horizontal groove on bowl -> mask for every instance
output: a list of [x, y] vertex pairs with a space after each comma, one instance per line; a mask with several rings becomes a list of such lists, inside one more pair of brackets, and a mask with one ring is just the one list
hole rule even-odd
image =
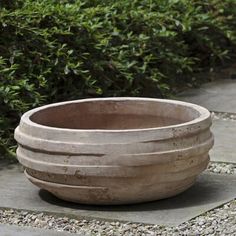
[[64, 184], [69, 185], [83, 185], [106, 186], [114, 186], [118, 187], [122, 185], [123, 186], [132, 186], [133, 184], [138, 185], [145, 185], [153, 183], [165, 183], [170, 182], [181, 181], [184, 179], [191, 177], [196, 176], [207, 167], [208, 159], [200, 165], [194, 168], [189, 169], [187, 172], [185, 171], [181, 174], [182, 173], [172, 174], [170, 173], [163, 176], [162, 175], [130, 176], [109, 176], [109, 178], [106, 176], [87, 176], [69, 175], [55, 174], [33, 170], [26, 168], [30, 175], [38, 179], [46, 181]]
[[203, 154], [208, 151], [212, 147], [213, 143], [213, 139], [212, 137], [203, 143], [183, 149], [177, 149], [169, 151], [156, 152], [150, 153], [125, 154], [117, 155], [105, 155], [97, 154], [73, 155], [68, 154], [62, 155], [52, 152], [46, 153], [34, 150], [28, 149], [19, 145], [17, 152], [20, 155], [24, 155], [34, 160], [38, 160], [57, 164], [74, 164], [79, 165], [81, 164], [86, 165], [90, 165], [95, 163], [98, 165], [107, 165], [111, 164], [115, 162], [117, 165], [132, 166], [146, 165], [153, 164], [166, 163], [178, 160], [183, 160], [199, 155]]
[[61, 174], [63, 178], [63, 176], [74, 176], [79, 179], [87, 178], [91, 176], [126, 178], [129, 177], [138, 177], [155, 176], [155, 178], [162, 179], [164, 180], [168, 178], [172, 179], [179, 178], [182, 176], [186, 176], [190, 173], [198, 174], [198, 173], [206, 168], [209, 161], [208, 155], [206, 155], [200, 162], [195, 165], [184, 169], [173, 171], [167, 171], [164, 167], [157, 165], [141, 167], [114, 167], [110, 166], [102, 167], [82, 167], [78, 168], [76, 167], [72, 169], [62, 167], [58, 169], [54, 167], [52, 171], [50, 166], [39, 164], [35, 162], [30, 164], [25, 158], [20, 160], [25, 167], [37, 171], [53, 174]]
[[[44, 183], [49, 185], [53, 185], [62, 187], [82, 189], [91, 189], [95, 188], [100, 189], [105, 189], [112, 188], [117, 189], [112, 185], [108, 187], [104, 186], [88, 185], [71, 185], [60, 183], [48, 181], [43, 180], [36, 177], [35, 177], [29, 173], [29, 170], [25, 169], [24, 172], [27, 177], [31, 177], [33, 179], [37, 180], [39, 182]], [[195, 178], [195, 175], [191, 176], [188, 176], [190, 177], [180, 180], [174, 180], [169, 182], [153, 183], [151, 184], [146, 182], [145, 184], [142, 184], [142, 186], [150, 187], [151, 186], [159, 184], [161, 185], [168, 184], [180, 183], [184, 181], [184, 182], [189, 180]]]
[[123, 154], [125, 153], [130, 154], [146, 152], [153, 152], [171, 150], [175, 150], [179, 148], [183, 149], [197, 144], [205, 141], [213, 137], [210, 130], [203, 132], [190, 138], [185, 138], [184, 137], [174, 139], [170, 141], [163, 140], [158, 142], [158, 144], [148, 143], [143, 143], [121, 144], [94, 144], [68, 143], [63, 143], [59, 141], [53, 141], [38, 139], [26, 135], [21, 133], [21, 134], [18, 138], [18, 142], [20, 145], [33, 150], [40, 150], [44, 152], [67, 153], [68, 155], [80, 153], [88, 154], [92, 152], [92, 153], [96, 153], [100, 155], [104, 154], [115, 153], [119, 152], [119, 153]]
[[[164, 172], [169, 173], [178, 172], [186, 169], [186, 166], [191, 167], [204, 161], [208, 155], [206, 151], [205, 155], [195, 156], [186, 160], [181, 160], [165, 163], [160, 164], [160, 163], [156, 164], [138, 165], [129, 166], [121, 165], [94, 165], [96, 164], [90, 165], [74, 165], [76, 164], [70, 165], [65, 163], [61, 164], [57, 164], [49, 162], [45, 162], [34, 160], [30, 158], [23, 155], [18, 151], [17, 154], [19, 159], [23, 165], [29, 168], [41, 171], [48, 171], [52, 169], [51, 173], [55, 173], [73, 175], [79, 171], [82, 175], [82, 173], [96, 172], [93, 174], [99, 173], [101, 174], [107, 172], [112, 172], [114, 175], [117, 172], [122, 173], [135, 171], [140, 171], [148, 168], [150, 171], [153, 168], [160, 173]], [[168, 167], [168, 171], [164, 170]]]
[[[140, 186], [133, 191], [129, 191], [130, 186], [123, 187], [119, 188], [112, 186], [108, 188], [99, 186], [79, 186], [67, 185], [50, 182], [43, 181], [33, 177], [25, 171], [27, 178], [33, 183], [39, 187], [45, 189], [61, 199], [78, 203], [92, 204], [99, 205], [107, 205], [126, 204], [142, 202], [140, 199], [146, 198], [146, 201], [152, 201], [177, 195], [179, 193], [183, 192], [194, 184], [196, 176], [190, 177], [181, 181], [174, 181], [170, 183], [167, 182], [163, 183], [157, 183], [152, 185]], [[91, 199], [91, 195], [93, 195], [93, 202]], [[133, 196], [137, 196], [134, 200]], [[75, 197], [80, 195], [80, 198]], [[145, 191], [142, 190], [145, 188]]]

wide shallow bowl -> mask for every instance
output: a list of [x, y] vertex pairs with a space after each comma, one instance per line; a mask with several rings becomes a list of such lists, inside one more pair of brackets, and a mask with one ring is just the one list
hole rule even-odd
[[205, 169], [209, 161], [208, 153], [213, 144], [213, 137], [210, 131], [211, 119], [209, 111], [202, 107], [193, 104], [171, 100], [143, 98], [100, 98], [98, 99], [87, 99], [53, 104], [37, 108], [29, 111], [22, 116], [20, 124], [15, 131], [15, 138], [18, 143], [17, 156], [19, 161], [25, 168], [25, 174], [32, 183], [50, 192], [59, 198], [74, 202], [89, 204], [124, 204], [151, 201], [173, 196], [189, 188], [195, 181], [197, 175]]

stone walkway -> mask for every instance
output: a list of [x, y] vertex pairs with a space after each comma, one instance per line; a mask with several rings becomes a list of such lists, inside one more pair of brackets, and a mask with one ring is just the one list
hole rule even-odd
[[211, 153], [211, 160], [214, 161], [227, 162], [236, 163], [236, 147], [235, 143], [236, 137], [236, 80], [225, 79], [203, 85], [200, 89], [192, 89], [185, 92], [179, 95], [178, 99], [183, 101], [190, 102], [203, 106], [213, 112], [226, 114], [224, 116], [220, 115], [219, 119], [214, 119], [213, 122], [212, 131], [215, 137], [215, 144]]
[[197, 89], [191, 89], [187, 91], [184, 92], [178, 96], [178, 99], [181, 100], [194, 103], [203, 106], [207, 108], [211, 111], [219, 112], [236, 113], [236, 80], [230, 79], [221, 79], [223, 80], [218, 80], [214, 82], [204, 84], [201, 88]]
[[[150, 203], [126, 206], [108, 207], [83, 206], [64, 202], [57, 199], [45, 191], [39, 190], [27, 181], [24, 176], [20, 167], [16, 165], [8, 165], [0, 163], [0, 208], [5, 209], [15, 209], [11, 214], [6, 210], [0, 210], [0, 222], [38, 227], [45, 227], [51, 229], [68, 231], [84, 235], [88, 235], [92, 232], [96, 235], [188, 235], [204, 234], [219, 235], [236, 235], [236, 204], [235, 200], [236, 194], [236, 147], [235, 143], [236, 137], [236, 80], [222, 80], [204, 85], [201, 89], [191, 90], [181, 94], [178, 99], [198, 104], [206, 107], [211, 111], [215, 112], [212, 129], [215, 137], [215, 145], [211, 153], [211, 164], [208, 171], [201, 175], [197, 182], [192, 188], [176, 197], [168, 199]], [[19, 229], [14, 226], [0, 225], [0, 235], [13, 235], [17, 232], [27, 235], [55, 235], [54, 231], [50, 231], [45, 233], [43, 229], [33, 230], [30, 228], [23, 227]], [[44, 224], [43, 226], [30, 223], [36, 221], [39, 217]], [[211, 173], [218, 169], [224, 171], [217, 171], [222, 174]], [[38, 216], [41, 212], [45, 212], [47, 216]], [[51, 227], [49, 222], [53, 222], [56, 226]], [[55, 233], [59, 236], [63, 234]], [[98, 234], [100, 231], [105, 233]], [[23, 215], [26, 210], [26, 216]], [[227, 171], [230, 166], [231, 170]]]
[[236, 139], [236, 120], [225, 120], [219, 119], [217, 120], [213, 120], [212, 131], [214, 135], [215, 139], [215, 143], [213, 148], [211, 152], [210, 153], [211, 159], [212, 161], [223, 162], [232, 163], [236, 163], [236, 147], [235, 143]]

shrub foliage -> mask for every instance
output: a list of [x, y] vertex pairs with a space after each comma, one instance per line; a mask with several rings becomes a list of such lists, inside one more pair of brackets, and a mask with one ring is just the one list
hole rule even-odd
[[156, 97], [165, 96], [174, 92], [176, 88], [185, 84], [195, 84], [192, 74], [206, 68], [222, 62], [231, 57], [236, 39], [236, 0], [194, 0], [98, 0], [1, 0], [0, 5], [0, 151], [1, 155], [11, 155], [14, 145], [12, 134], [23, 112], [34, 107], [48, 103], [94, 96], [149, 96]]

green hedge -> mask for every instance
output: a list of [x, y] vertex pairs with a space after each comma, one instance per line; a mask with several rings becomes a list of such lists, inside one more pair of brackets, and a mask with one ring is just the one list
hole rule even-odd
[[0, 155], [11, 155], [15, 144], [12, 135], [21, 115], [27, 110], [43, 104], [86, 97], [103, 96], [142, 96], [161, 97], [171, 95], [178, 87], [199, 82], [194, 80], [193, 74], [230, 58], [236, 41], [236, 0], [194, 0], [69, 0], [2, 0], [0, 6]]

